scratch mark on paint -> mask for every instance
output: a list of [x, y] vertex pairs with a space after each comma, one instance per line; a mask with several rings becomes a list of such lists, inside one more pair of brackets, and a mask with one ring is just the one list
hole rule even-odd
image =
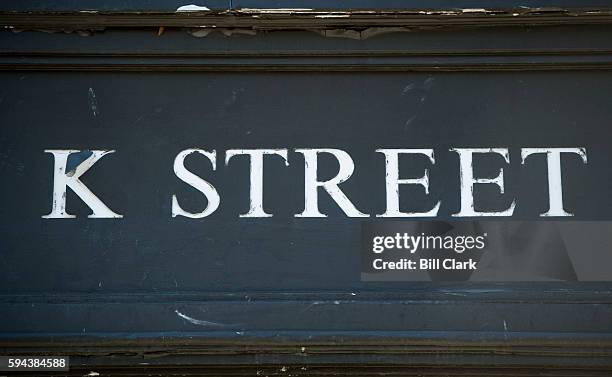
[[429, 77], [425, 80], [424, 81], [423, 86], [425, 90], [430, 90], [434, 83], [434, 79], [433, 77]]
[[236, 326], [239, 324], [226, 324], [196, 319], [186, 315], [182, 313], [177, 310], [175, 310], [175, 312], [179, 317], [184, 319], [193, 324], [202, 326], [217, 327], [229, 327]]
[[90, 107], [94, 116], [97, 116], [99, 113], [98, 109], [98, 105], [95, 93], [93, 89], [93, 88], [90, 87], [88, 90], [89, 97]]
[[507, 340], [507, 338], [508, 326], [506, 321], [504, 318], [503, 322], [504, 330], [504, 339]]
[[416, 119], [416, 115], [414, 115], [407, 119], [404, 125], [404, 130], [405, 132], [409, 130], [408, 129], [412, 122]]
[[304, 309], [303, 312], [305, 312], [311, 309], [312, 307], [323, 304], [325, 302], [321, 301], [314, 301]]
[[[304, 309], [301, 311], [304, 312], [308, 311], [315, 306], [327, 304], [340, 305], [342, 301], [336, 300], [332, 301], [314, 301], [310, 304]], [[354, 295], [356, 294], [351, 294]]]
[[411, 83], [407, 85], [403, 88], [402, 93], [404, 95], [413, 89], [415, 85], [413, 84], [415, 83]]

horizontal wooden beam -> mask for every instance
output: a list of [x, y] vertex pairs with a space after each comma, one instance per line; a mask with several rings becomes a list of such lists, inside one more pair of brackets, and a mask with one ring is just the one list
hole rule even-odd
[[415, 10], [403, 11], [381, 10], [331, 11], [322, 10], [244, 9], [216, 11], [167, 13], [159, 12], [100, 12], [94, 11], [66, 12], [0, 12], [0, 27], [20, 29], [67, 29], [90, 30], [118, 27], [200, 27], [249, 28], [262, 30], [351, 28], [392, 27], [421, 28], [486, 27], [528, 25], [548, 26], [553, 25], [569, 25], [612, 24], [612, 9], [576, 9], [566, 10], [558, 8], [518, 8], [506, 10], [467, 9], [461, 10]]

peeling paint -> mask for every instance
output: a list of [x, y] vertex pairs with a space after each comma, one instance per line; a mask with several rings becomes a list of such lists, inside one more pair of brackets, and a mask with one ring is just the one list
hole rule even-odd
[[317, 15], [313, 16], [316, 18], [348, 18], [352, 15], [343, 13], [338, 14], [332, 13], [327, 13], [329, 14]]
[[487, 13], [487, 10], [483, 8], [464, 8], [466, 9], [461, 9], [461, 12], [464, 13]]
[[310, 30], [316, 33], [325, 37], [338, 38], [345, 38], [359, 40], [365, 40], [376, 36], [393, 33], [404, 32], [411, 32], [412, 30], [406, 27], [371, 27], [363, 30], [345, 29], [316, 29]]
[[346, 38], [350, 39], [361, 40], [361, 34], [359, 31], [348, 29], [332, 29], [330, 30], [315, 30], [315, 32], [325, 37], [340, 38]]
[[[514, 7], [506, 9], [469, 8], [457, 9], [400, 9], [334, 10], [303, 8], [247, 8], [212, 10], [202, 5], [188, 4], [179, 7], [173, 12], [101, 12], [82, 10], [64, 14], [60, 17], [51, 19], [44, 14], [34, 14], [25, 12], [14, 14], [9, 18], [3, 19], [0, 14], [0, 27], [8, 28], [16, 32], [27, 30], [50, 32], [78, 33], [82, 35], [91, 35], [92, 31], [104, 30], [111, 27], [148, 26], [157, 28], [170, 27], [221, 27], [231, 30], [235, 25], [242, 30], [251, 29], [250, 20], [253, 24], [253, 28], [260, 30], [317, 30], [325, 36], [359, 39], [367, 39], [377, 34], [428, 28], [465, 27], [493, 25], [498, 26], [505, 24], [514, 25], [522, 23], [516, 18], [522, 18], [530, 24], [558, 24], [568, 20], [575, 24], [595, 22], [601, 24], [609, 23], [612, 16], [612, 9], [577, 9], [553, 7]], [[336, 29], [335, 20], [342, 21], [346, 29]], [[90, 17], [84, 23], [83, 16]], [[148, 15], [154, 16], [147, 22]], [[342, 32], [338, 30], [349, 30], [352, 32]], [[139, 16], [136, 22], [135, 13]]]
[[209, 7], [194, 5], [196, 4], [191, 4], [187, 5], [184, 5], [177, 8], [176, 11], [177, 13], [184, 12], [195, 12], [206, 11], [210, 11]]
[[311, 12], [314, 10], [311, 8], [240, 8], [235, 12], [249, 14], [255, 13], [264, 14], [287, 14], [296, 13]]
[[209, 27], [193, 28], [187, 30], [187, 33], [194, 37], [206, 37], [213, 32], [218, 32], [222, 34], [227, 37], [238, 35], [246, 35], [253, 36], [257, 34], [256, 30], [251, 29], [247, 28], [218, 28], [214, 26]]
[[68, 156], [65, 169], [66, 171], [66, 175], [70, 177], [74, 175], [78, 166], [93, 155], [93, 152], [90, 150], [83, 150], [83, 151], [72, 153]]

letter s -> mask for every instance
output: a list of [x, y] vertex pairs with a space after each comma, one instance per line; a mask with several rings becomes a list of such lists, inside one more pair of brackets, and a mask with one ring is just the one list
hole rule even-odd
[[187, 212], [181, 208], [175, 195], [172, 196], [172, 217], [181, 216], [192, 218], [202, 218], [210, 215], [218, 208], [220, 201], [220, 196], [214, 187], [208, 182], [186, 169], [184, 165], [184, 160], [189, 154], [198, 153], [204, 155], [211, 161], [212, 169], [216, 171], [216, 151], [209, 152], [201, 149], [187, 149], [180, 152], [176, 157], [174, 161], [174, 172], [179, 179], [193, 187], [205, 195], [208, 201], [206, 208], [202, 211], [198, 213]]

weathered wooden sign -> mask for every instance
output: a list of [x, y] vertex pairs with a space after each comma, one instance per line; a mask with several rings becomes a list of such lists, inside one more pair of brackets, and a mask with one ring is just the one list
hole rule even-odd
[[177, 4], [171, 9], [96, 8], [87, 12], [71, 12], [62, 1], [50, 7], [0, 9], [0, 158], [0, 356], [43, 354], [70, 356], [70, 367], [84, 373], [101, 364], [136, 374], [137, 362], [148, 362], [146, 373], [181, 374], [243, 372], [247, 365], [267, 365], [265, 373], [310, 373], [308, 368], [367, 366], [382, 371], [415, 372], [415, 365], [438, 366], [440, 375], [487, 364], [487, 371], [528, 374], [543, 366], [558, 365], [565, 371], [609, 372], [611, 367], [612, 197], [611, 15], [598, 7], [551, 9], [515, 3], [511, 8], [407, 9], [388, 1], [385, 9], [326, 9], [258, 9], [236, 1], [229, 9], [211, 4]]

